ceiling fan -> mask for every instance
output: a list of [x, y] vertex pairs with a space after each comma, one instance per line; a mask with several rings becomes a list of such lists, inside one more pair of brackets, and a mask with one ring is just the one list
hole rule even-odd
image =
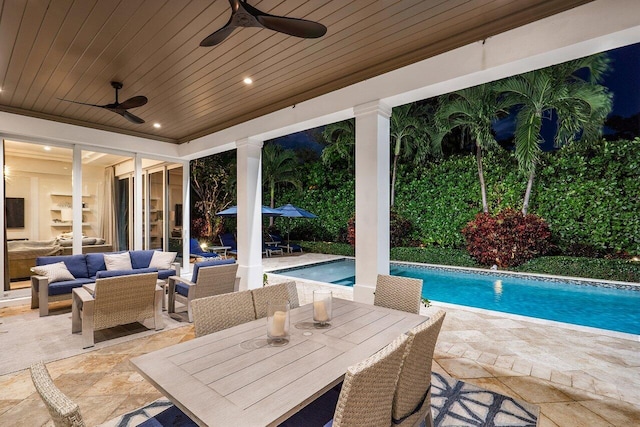
[[115, 90], [115, 102], [110, 104], [100, 105], [86, 103], [70, 100], [59, 98], [57, 99], [78, 104], [103, 108], [113, 112], [122, 116], [131, 122], [137, 124], [145, 123], [144, 120], [127, 111], [128, 109], [140, 107], [146, 104], [149, 100], [144, 96], [136, 96], [128, 99], [120, 103], [118, 100], [118, 90], [123, 87], [123, 83], [114, 81], [110, 84]]
[[291, 18], [267, 14], [248, 4], [246, 0], [229, 0], [232, 11], [231, 17], [225, 26], [205, 38], [200, 44], [200, 46], [207, 47], [213, 46], [222, 42], [232, 33], [235, 28], [242, 27], [253, 27], [264, 28], [302, 38], [318, 38], [324, 36], [328, 29], [323, 25], [317, 22], [296, 18]]

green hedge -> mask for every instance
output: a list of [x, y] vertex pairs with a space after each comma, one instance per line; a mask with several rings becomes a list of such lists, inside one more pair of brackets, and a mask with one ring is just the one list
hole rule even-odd
[[[640, 149], [640, 138], [632, 141], [603, 141], [591, 146], [584, 143], [575, 143], [555, 152], [543, 153], [535, 180], [529, 211], [543, 217], [551, 228], [553, 241], [561, 254], [599, 256], [607, 253], [624, 252], [634, 255], [640, 254]], [[460, 231], [482, 209], [475, 157], [468, 155], [450, 157], [439, 162], [425, 164], [421, 167], [400, 166], [396, 190], [396, 212], [413, 223], [413, 229], [409, 238], [417, 245], [456, 248], [464, 248], [464, 241]], [[345, 242], [347, 222], [355, 210], [355, 183], [353, 175], [341, 170], [328, 170], [319, 161], [305, 165], [303, 176], [305, 191], [287, 189], [277, 192], [277, 204], [290, 202], [317, 214], [319, 218], [313, 220], [297, 219], [291, 234], [292, 238], [308, 240], [312, 239]], [[498, 148], [484, 157], [484, 167], [490, 213], [496, 213], [506, 208], [521, 209], [527, 178], [520, 174], [512, 152]]]
[[530, 261], [512, 270], [516, 271], [549, 274], [554, 275], [620, 281], [640, 283], [640, 262], [634, 262], [629, 260], [574, 257], [554, 256], [556, 257], [541, 257]]

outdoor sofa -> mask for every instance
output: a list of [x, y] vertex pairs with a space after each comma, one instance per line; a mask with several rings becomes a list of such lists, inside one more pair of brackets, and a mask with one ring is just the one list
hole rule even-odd
[[[170, 276], [180, 275], [180, 264], [172, 261], [176, 253], [165, 252], [150, 250], [135, 250], [122, 252], [81, 254], [75, 255], [37, 257], [36, 262], [36, 267], [33, 268], [35, 275], [31, 276], [31, 308], [39, 308], [40, 316], [48, 316], [49, 309], [48, 304], [52, 302], [71, 299], [72, 290], [87, 284], [94, 283], [99, 278], [118, 276], [126, 274], [138, 274], [158, 272], [158, 279], [166, 281]], [[110, 269], [106, 266], [105, 255], [109, 260]], [[48, 270], [46, 275], [40, 274], [36, 271]], [[58, 267], [62, 261], [64, 265], [61, 273]], [[172, 259], [170, 254], [174, 254]]]

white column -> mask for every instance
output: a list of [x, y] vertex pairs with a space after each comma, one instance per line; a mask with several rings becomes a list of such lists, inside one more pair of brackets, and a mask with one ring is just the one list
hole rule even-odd
[[190, 164], [188, 161], [182, 163], [182, 204], [183, 202], [182, 237], [183, 258], [182, 267], [184, 272], [190, 272], [190, 228], [190, 208], [189, 210], [190, 202]]
[[356, 187], [356, 281], [354, 287], [354, 301], [373, 304], [377, 274], [389, 274], [390, 242], [389, 238], [390, 180], [389, 174], [390, 164], [390, 123], [391, 107], [377, 101], [354, 107], [356, 139], [355, 155]]
[[73, 148], [72, 173], [72, 213], [73, 217], [72, 226], [72, 233], [73, 237], [72, 250], [73, 254], [82, 254], [82, 233], [83, 229], [82, 220], [82, 197], [83, 193], [82, 182], [82, 159], [81, 157], [82, 151], [80, 147], [76, 145]]
[[133, 248], [130, 249], [139, 250], [143, 249], [143, 196], [142, 191], [143, 187], [142, 176], [142, 156], [137, 152], [134, 157], [134, 183], [133, 206], [134, 230]]
[[261, 287], [263, 271], [262, 264], [262, 229], [261, 216], [262, 194], [261, 157], [263, 141], [247, 138], [236, 142], [237, 150], [237, 216], [238, 274], [241, 278], [240, 285], [240, 290], [252, 289]]

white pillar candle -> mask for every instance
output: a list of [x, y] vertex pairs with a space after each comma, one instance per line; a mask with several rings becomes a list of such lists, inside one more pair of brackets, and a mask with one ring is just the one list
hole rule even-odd
[[314, 320], [320, 322], [325, 322], [329, 320], [326, 308], [325, 301], [323, 300], [319, 300], [321, 301], [314, 301]]
[[285, 325], [287, 313], [283, 311], [274, 311], [271, 327], [271, 337], [283, 337], [285, 334]]

